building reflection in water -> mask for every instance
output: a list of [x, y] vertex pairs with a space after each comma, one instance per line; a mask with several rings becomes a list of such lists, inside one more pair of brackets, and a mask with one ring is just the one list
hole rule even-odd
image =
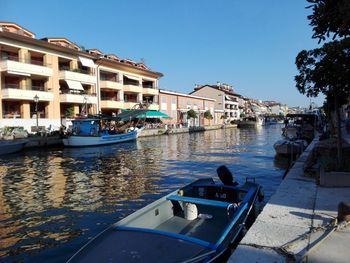
[[[278, 184], [283, 171], [273, 168], [273, 150], [272, 145], [279, 133], [264, 129], [258, 130], [221, 129], [202, 133], [184, 134], [144, 138], [139, 138], [138, 142], [99, 147], [43, 149], [26, 151], [0, 160], [0, 256], [11, 261], [22, 260], [30, 255], [31, 261], [41, 261], [53, 253], [58, 261], [64, 261], [77, 249], [90, 238], [112, 223], [171, 191], [199, 177], [214, 175], [216, 167], [224, 163], [237, 173], [239, 180], [252, 173], [261, 177], [260, 181], [265, 181], [268, 190]], [[267, 170], [272, 171], [272, 176], [266, 181], [265, 176]]]

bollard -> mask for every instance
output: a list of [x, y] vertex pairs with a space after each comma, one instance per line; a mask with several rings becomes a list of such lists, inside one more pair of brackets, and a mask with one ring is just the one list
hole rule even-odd
[[350, 221], [350, 203], [348, 202], [340, 202], [338, 205], [338, 220], [339, 222], [344, 221]]

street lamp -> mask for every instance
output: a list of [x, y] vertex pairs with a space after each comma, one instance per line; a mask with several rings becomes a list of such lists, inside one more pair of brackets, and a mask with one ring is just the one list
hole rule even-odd
[[38, 133], [38, 106], [39, 98], [37, 94], [34, 96], [35, 107], [36, 117], [36, 130]]

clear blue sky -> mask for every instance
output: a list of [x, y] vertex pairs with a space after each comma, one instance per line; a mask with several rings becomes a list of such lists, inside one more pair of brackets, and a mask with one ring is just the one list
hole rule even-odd
[[[299, 51], [316, 47], [318, 41], [311, 39], [312, 31], [306, 17], [311, 11], [304, 8], [309, 4], [304, 0], [179, 0], [174, 1], [158, 0], [124, 0], [86, 1], [62, 0], [58, 1], [42, 0], [31, 1], [9, 0], [1, 0], [0, 20], [15, 22], [36, 33], [37, 38], [48, 37], [65, 37], [86, 48], [97, 48], [106, 53], [113, 53], [122, 58], [129, 58], [139, 62], [143, 58], [146, 64], [153, 70], [161, 72], [165, 75], [160, 81], [160, 88], [187, 93], [192, 91], [195, 84], [214, 84], [218, 81], [233, 85], [236, 92], [249, 97], [265, 100], [276, 100], [291, 106], [305, 106], [309, 104], [309, 98], [300, 94], [295, 87], [294, 76], [297, 72], [294, 62]], [[323, 103], [323, 98], [313, 99], [319, 106]]]

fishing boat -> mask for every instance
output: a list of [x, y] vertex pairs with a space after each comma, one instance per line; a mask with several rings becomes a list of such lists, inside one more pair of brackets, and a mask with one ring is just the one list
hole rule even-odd
[[0, 140], [0, 155], [3, 155], [18, 152], [22, 150], [27, 142], [28, 142], [27, 140], [17, 139], [15, 140]]
[[293, 155], [300, 154], [305, 150], [308, 145], [307, 141], [302, 139], [293, 139], [285, 138], [287, 139], [282, 139], [275, 142], [273, 146], [277, 154], [284, 155]]
[[240, 186], [235, 182], [231, 173], [225, 166], [220, 166], [217, 170], [222, 183], [217, 183], [211, 178], [199, 179], [163, 197], [117, 222], [94, 238], [79, 250], [68, 262], [212, 262], [216, 260], [221, 261], [230, 254], [230, 246], [238, 241], [245, 229], [251, 225], [257, 215], [258, 202], [264, 200], [261, 186], [252, 180], [248, 180]]
[[122, 113], [114, 117], [108, 116], [95, 116], [79, 117], [73, 120], [72, 121], [72, 127], [70, 132], [63, 140], [63, 144], [66, 146], [75, 147], [94, 146], [111, 144], [132, 141], [137, 139], [144, 127], [139, 125], [135, 118], [137, 118], [146, 112], [146, 110], [134, 110]]

